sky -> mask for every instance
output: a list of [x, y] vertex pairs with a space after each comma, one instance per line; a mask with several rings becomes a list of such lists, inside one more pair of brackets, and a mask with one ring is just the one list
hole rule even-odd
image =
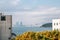
[[60, 17], [60, 0], [0, 0], [0, 12], [4, 13], [5, 14], [12, 15], [13, 19], [12, 22], [13, 20], [13, 25], [16, 25], [16, 23], [19, 23], [19, 25], [22, 20], [23, 25], [35, 25], [36, 24], [41, 25], [47, 23], [52, 22], [52, 19], [59, 19]]

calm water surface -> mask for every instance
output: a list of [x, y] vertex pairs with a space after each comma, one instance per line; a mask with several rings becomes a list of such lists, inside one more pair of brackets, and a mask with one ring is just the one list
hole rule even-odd
[[21, 34], [28, 31], [34, 31], [32, 32], [43, 31], [48, 30], [52, 30], [52, 28], [50, 27], [13, 27], [12, 29], [13, 31], [12, 32], [16, 34]]

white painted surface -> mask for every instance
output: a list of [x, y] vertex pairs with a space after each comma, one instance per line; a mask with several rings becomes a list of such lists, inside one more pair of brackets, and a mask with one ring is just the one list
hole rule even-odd
[[60, 19], [53, 19], [52, 22], [52, 30], [56, 29], [60, 30]]

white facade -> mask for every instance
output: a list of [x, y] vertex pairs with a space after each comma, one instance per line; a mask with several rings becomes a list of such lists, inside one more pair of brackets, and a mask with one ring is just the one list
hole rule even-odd
[[12, 28], [11, 30], [12, 26], [12, 16], [10, 15], [4, 15], [0, 14], [0, 40], [10, 40], [11, 36]]
[[53, 19], [52, 22], [52, 28], [53, 30], [56, 29], [60, 30], [60, 19]]

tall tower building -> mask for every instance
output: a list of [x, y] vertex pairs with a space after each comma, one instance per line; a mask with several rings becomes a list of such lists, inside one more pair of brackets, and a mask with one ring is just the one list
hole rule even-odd
[[2, 13], [0, 13], [0, 40], [11, 40], [12, 27], [12, 15], [2, 15]]
[[20, 22], [20, 26], [23, 26], [22, 22]]

